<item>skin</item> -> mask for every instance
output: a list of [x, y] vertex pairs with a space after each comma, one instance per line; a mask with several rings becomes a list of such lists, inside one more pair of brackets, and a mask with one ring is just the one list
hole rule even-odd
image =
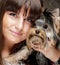
[[[31, 27], [31, 22], [30, 22], [27, 20], [25, 20], [24, 12], [24, 8], [20, 8], [22, 9], [17, 13], [12, 12], [10, 11], [6, 11], [3, 18], [2, 22], [2, 26], [4, 39], [4, 44], [5, 44], [2, 52], [2, 56], [3, 58], [9, 56], [9, 52], [10, 54], [9, 50], [13, 47], [13, 45], [17, 44], [22, 41], [26, 39], [27, 37], [27, 35]], [[28, 13], [29, 9], [27, 12], [28, 15]], [[27, 17], [29, 16], [27, 15]]]

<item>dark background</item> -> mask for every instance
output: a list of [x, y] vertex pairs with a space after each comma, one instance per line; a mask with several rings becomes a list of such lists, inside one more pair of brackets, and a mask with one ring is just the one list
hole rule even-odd
[[44, 7], [47, 8], [49, 9], [47, 10], [53, 10], [57, 8], [59, 8], [60, 10], [60, 0], [43, 0], [44, 4]]

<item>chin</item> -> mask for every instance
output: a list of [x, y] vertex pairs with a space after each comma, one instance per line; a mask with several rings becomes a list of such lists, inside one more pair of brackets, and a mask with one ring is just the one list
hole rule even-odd
[[21, 38], [23, 37], [19, 38], [11, 38], [9, 39], [11, 43], [12, 41], [13, 44], [17, 44], [23, 41], [24, 39], [25, 41], [25, 37]]

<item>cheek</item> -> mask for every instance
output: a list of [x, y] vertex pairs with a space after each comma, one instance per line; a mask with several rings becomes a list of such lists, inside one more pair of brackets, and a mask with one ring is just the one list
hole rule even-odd
[[5, 14], [3, 18], [3, 22], [2, 20], [3, 23], [2, 24], [3, 28], [8, 27], [11, 23], [9, 17]]
[[3, 21], [2, 25], [3, 27], [1, 28], [5, 29], [8, 28], [6, 29], [10, 28], [16, 24], [14, 20], [7, 15], [6, 14], [3, 18], [3, 19], [2, 23]]

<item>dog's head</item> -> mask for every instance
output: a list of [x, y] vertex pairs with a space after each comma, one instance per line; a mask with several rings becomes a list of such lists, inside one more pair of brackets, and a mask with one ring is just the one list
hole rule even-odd
[[54, 39], [54, 35], [53, 30], [51, 26], [48, 22], [49, 21], [46, 21], [43, 15], [39, 18], [41, 19], [36, 20], [35, 23], [36, 24], [30, 31], [28, 35], [27, 41], [27, 45], [30, 49], [31, 47], [34, 43], [40, 43], [42, 49], [43, 48], [46, 46], [48, 40], [53, 39]]

